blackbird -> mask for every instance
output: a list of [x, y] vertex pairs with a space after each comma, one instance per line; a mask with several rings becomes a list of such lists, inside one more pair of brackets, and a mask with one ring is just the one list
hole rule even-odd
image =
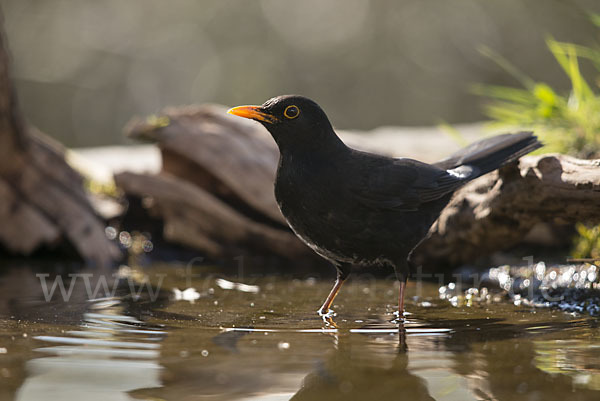
[[260, 106], [241, 106], [230, 109], [228, 113], [258, 121], [269, 131], [278, 146], [280, 154], [275, 184], [275, 195], [280, 209], [294, 233], [315, 252], [332, 263], [337, 270], [337, 279], [330, 293], [318, 312], [322, 315], [330, 315], [332, 302], [351, 272], [353, 265], [386, 265], [392, 267], [400, 284], [398, 308], [400, 318], [404, 310], [404, 289], [412, 267], [411, 258], [412, 251], [424, 238], [456, 190], [468, 182], [513, 161], [542, 146], [532, 132], [505, 134], [478, 141], [437, 163], [429, 164], [407, 158], [392, 158], [353, 149], [345, 145], [336, 134], [325, 113], [317, 103], [305, 97], [293, 95], [272, 98]]

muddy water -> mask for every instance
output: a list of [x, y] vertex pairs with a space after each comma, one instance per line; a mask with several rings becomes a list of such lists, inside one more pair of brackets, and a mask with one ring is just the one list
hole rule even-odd
[[337, 315], [330, 321], [324, 321], [314, 313], [332, 284], [327, 280], [219, 276], [216, 271], [204, 268], [192, 271], [176, 266], [161, 266], [150, 269], [122, 269], [118, 278], [110, 273], [104, 289], [98, 272], [79, 271], [76, 275], [63, 274], [64, 295], [55, 275], [23, 266], [5, 271], [0, 279], [0, 398], [23, 400], [129, 400], [133, 399], [172, 400], [389, 400], [600, 400], [600, 331], [598, 318], [550, 309], [537, 309], [504, 301], [457, 306], [439, 296], [438, 284], [409, 285], [407, 307], [409, 314], [402, 328], [395, 322], [396, 288], [393, 281], [373, 279], [349, 281], [334, 305]]

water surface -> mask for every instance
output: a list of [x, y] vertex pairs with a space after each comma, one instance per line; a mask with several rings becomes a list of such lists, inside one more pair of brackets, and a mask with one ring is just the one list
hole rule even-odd
[[[26, 267], [8, 269], [0, 280], [0, 396], [4, 399], [31, 400], [128, 400], [135, 399], [196, 400], [390, 400], [600, 400], [600, 331], [597, 318], [549, 309], [537, 309], [504, 301], [457, 306], [439, 296], [437, 284], [409, 285], [406, 322], [401, 327], [395, 322], [396, 292], [394, 281], [381, 279], [355, 280], [348, 283], [334, 304], [337, 315], [330, 321], [324, 321], [314, 313], [332, 284], [329, 280], [245, 277], [226, 277], [202, 268], [192, 272], [181, 267], [160, 266], [148, 269], [123, 269], [115, 287], [109, 272], [108, 294], [101, 291], [90, 297], [98, 282], [98, 272], [80, 271], [74, 282], [69, 300], [65, 302], [58, 286], [50, 300], [46, 302], [55, 274], [46, 275], [46, 295], [41, 285], [40, 271]], [[68, 276], [64, 274], [65, 292], [70, 288]]]

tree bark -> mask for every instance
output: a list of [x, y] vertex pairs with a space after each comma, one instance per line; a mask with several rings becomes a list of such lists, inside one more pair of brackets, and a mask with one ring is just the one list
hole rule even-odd
[[116, 244], [109, 241], [104, 233], [104, 225], [91, 207], [83, 187], [83, 178], [64, 161], [64, 149], [37, 130], [26, 125], [19, 109], [17, 98], [9, 73], [9, 57], [2, 27], [0, 25], [0, 222], [0, 245], [8, 251], [17, 254], [29, 255], [42, 247], [53, 248], [66, 243], [72, 246], [85, 261], [97, 265], [109, 265], [122, 256]]
[[255, 254], [274, 254], [286, 259], [297, 262], [313, 259], [304, 246], [292, 233], [282, 227], [277, 228], [252, 220], [202, 188], [193, 183], [167, 173], [155, 175], [128, 173], [129, 172], [115, 175], [116, 184], [128, 194], [145, 199], [144, 205], [151, 216], [160, 218], [164, 223], [163, 239], [175, 243], [201, 250], [207, 255], [214, 257], [236, 257], [242, 251], [250, 251]]
[[509, 249], [522, 241], [540, 224], [563, 226], [581, 222], [592, 224], [600, 222], [600, 160], [583, 160], [561, 154], [549, 154], [537, 156], [526, 156], [520, 159], [519, 164], [513, 164], [474, 180], [458, 191], [431, 230], [429, 236], [415, 251], [415, 262], [431, 270], [442, 265], [454, 266], [472, 262], [483, 256], [488, 255], [496, 251]]

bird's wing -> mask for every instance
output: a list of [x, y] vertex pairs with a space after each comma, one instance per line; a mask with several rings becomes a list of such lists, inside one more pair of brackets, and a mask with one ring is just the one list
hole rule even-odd
[[470, 174], [469, 168], [451, 170], [447, 171], [438, 167], [410, 159], [386, 159], [366, 162], [368, 168], [361, 169], [364, 173], [360, 174], [350, 185], [350, 193], [353, 198], [370, 207], [378, 209], [386, 209], [404, 211], [413, 211], [418, 209], [421, 204], [436, 200], [453, 191], [465, 183], [466, 179]]

